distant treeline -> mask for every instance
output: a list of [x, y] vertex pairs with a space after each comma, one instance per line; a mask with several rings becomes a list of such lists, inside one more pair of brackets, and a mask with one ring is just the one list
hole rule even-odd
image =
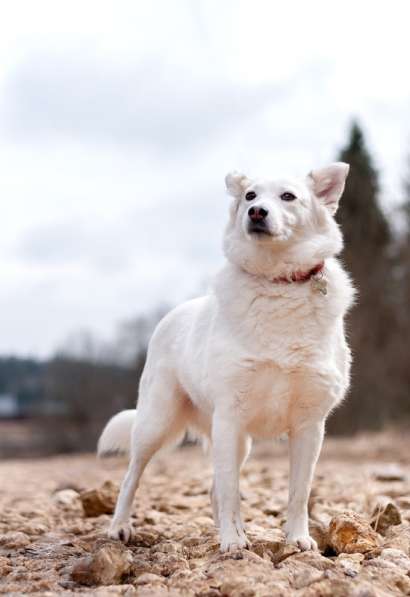
[[[0, 359], [0, 401], [6, 396], [16, 398], [17, 408], [15, 414], [3, 418], [0, 434], [0, 455], [12, 456], [8, 444], [12, 443], [16, 450], [16, 455], [58, 453], [80, 451], [93, 451], [96, 446], [96, 440], [104, 424], [111, 415], [122, 409], [135, 407], [137, 395], [137, 384], [145, 358], [145, 353], [131, 366], [91, 361], [61, 355], [45, 362], [23, 359]], [[11, 423], [22, 421], [30, 430], [29, 434], [24, 435], [24, 445], [17, 445], [12, 433], [8, 432]]]
[[16, 402], [16, 412], [17, 416], [26, 416], [30, 415], [31, 409], [36, 408], [44, 396], [44, 378], [46, 367], [44, 363], [34, 359], [25, 359], [14, 357], [0, 358], [0, 398], [6, 396], [10, 396], [14, 398]]
[[[378, 429], [391, 424], [409, 425], [410, 421], [410, 162], [403, 176], [403, 195], [401, 204], [394, 214], [387, 215], [380, 207], [378, 174], [365, 143], [363, 133], [357, 124], [353, 124], [346, 145], [335, 158], [350, 163], [350, 174], [337, 218], [344, 232], [345, 246], [342, 258], [358, 289], [358, 301], [347, 322], [347, 329], [354, 355], [351, 391], [346, 401], [330, 418], [328, 428], [329, 433], [347, 434], [366, 429]], [[30, 359], [0, 358], [0, 395], [10, 393], [17, 396], [21, 415], [28, 417], [37, 425], [37, 451], [62, 452], [94, 449], [97, 437], [107, 419], [119, 409], [135, 407], [139, 377], [143, 369], [148, 341], [154, 327], [166, 309], [160, 309], [123, 325], [114, 343], [105, 346], [86, 336], [79, 335], [53, 358], [43, 363]]]

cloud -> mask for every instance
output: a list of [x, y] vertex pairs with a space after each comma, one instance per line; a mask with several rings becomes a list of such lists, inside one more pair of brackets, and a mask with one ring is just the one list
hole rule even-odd
[[6, 132], [22, 138], [65, 136], [89, 142], [141, 147], [157, 153], [181, 152], [204, 146], [211, 139], [260, 114], [285, 94], [285, 88], [271, 83], [251, 86], [230, 81], [215, 69], [197, 70], [193, 63], [189, 69], [181, 65], [168, 64], [164, 58], [150, 57], [121, 69], [78, 54], [45, 54], [31, 56], [14, 71], [6, 86]]
[[[385, 174], [388, 190], [399, 177], [402, 156], [406, 154], [409, 81], [405, 78], [406, 10], [390, 12], [366, 2], [360, 9], [350, 0], [335, 22], [329, 3], [319, 2], [321, 19], [310, 5], [302, 8], [296, 23], [292, 5], [277, 7], [272, 3], [210, 1], [194, 8], [188, 3], [125, 3], [120, 10], [115, 2], [57, 3], [49, 1], [41, 14], [27, 1], [24, 20], [19, 7], [10, 8], [13, 20], [0, 22], [0, 57], [5, 66], [0, 73], [0, 196], [4, 204], [0, 252], [4, 256], [0, 312], [7, 313], [0, 338], [0, 351], [49, 353], [69, 331], [86, 326], [108, 336], [116, 321], [163, 303], [172, 304], [200, 291], [204, 282], [222, 261], [221, 237], [228, 205], [222, 180], [227, 170], [237, 168], [253, 175], [301, 174], [332, 159], [343, 142], [346, 125], [353, 114], [360, 118], [369, 134], [370, 148]], [[372, 13], [372, 28], [367, 26], [369, 9]], [[349, 44], [345, 43], [345, 30], [350, 32]]]
[[132, 267], [140, 259], [155, 261], [171, 255], [183, 263], [190, 261], [212, 263], [220, 252], [220, 240], [226, 217], [226, 202], [222, 203], [221, 198], [224, 194], [223, 183], [187, 188], [183, 191], [173, 187], [171, 180], [168, 196], [158, 203], [147, 200], [139, 201], [107, 216], [102, 213], [84, 217], [78, 211], [76, 216], [69, 218], [63, 213], [28, 229], [15, 245], [14, 255], [22, 263], [36, 266], [69, 268], [78, 263], [108, 274]]

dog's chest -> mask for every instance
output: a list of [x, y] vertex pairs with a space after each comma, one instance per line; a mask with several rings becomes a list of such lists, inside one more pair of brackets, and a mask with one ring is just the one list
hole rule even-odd
[[291, 404], [293, 392], [291, 377], [271, 362], [246, 361], [241, 364], [240, 370], [236, 375], [233, 383], [234, 387], [235, 405], [245, 427], [249, 433], [255, 437], [270, 437], [287, 431], [289, 426], [289, 411]]
[[257, 360], [267, 362], [285, 369], [291, 369], [310, 360], [321, 348], [329, 332], [329, 320], [326, 307], [325, 297], [317, 296], [307, 290], [298, 296], [284, 297], [276, 297], [256, 296], [250, 301], [245, 313], [232, 323], [232, 330], [238, 344], [244, 352]]
[[[329, 316], [326, 306], [326, 297], [321, 294], [317, 295], [311, 288], [305, 287], [292, 294], [292, 291], [283, 296], [272, 296], [258, 295], [248, 302], [248, 306], [243, 316], [236, 314], [236, 320], [232, 321], [231, 336], [233, 350], [232, 355], [232, 380], [237, 406], [247, 431], [255, 437], [270, 437], [288, 431], [292, 413], [300, 400], [305, 400], [304, 390], [305, 380], [318, 379], [313, 383], [319, 387], [322, 383], [321, 378], [327, 378], [330, 385], [334, 370], [332, 342], [333, 317]], [[318, 393], [309, 397], [307, 406], [311, 409], [321, 409], [322, 394]]]

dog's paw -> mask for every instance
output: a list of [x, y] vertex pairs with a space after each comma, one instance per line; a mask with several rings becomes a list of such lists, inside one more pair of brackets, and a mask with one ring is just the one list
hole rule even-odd
[[294, 544], [302, 551], [313, 550], [317, 550], [318, 548], [316, 541], [307, 534], [288, 534], [287, 537], [287, 543]]
[[228, 553], [226, 552], [232, 553], [239, 550], [250, 547], [250, 543], [245, 534], [241, 535], [235, 534], [234, 537], [221, 538], [220, 551], [223, 553]]
[[118, 540], [126, 544], [129, 542], [132, 536], [132, 527], [130, 523], [123, 523], [116, 525], [112, 525], [108, 531], [108, 537], [111, 539]]

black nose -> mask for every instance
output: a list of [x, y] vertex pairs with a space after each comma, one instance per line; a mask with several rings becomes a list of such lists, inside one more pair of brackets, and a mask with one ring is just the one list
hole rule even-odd
[[251, 207], [248, 211], [248, 215], [252, 222], [258, 222], [263, 220], [267, 217], [268, 213], [269, 212], [265, 209], [261, 207]]

